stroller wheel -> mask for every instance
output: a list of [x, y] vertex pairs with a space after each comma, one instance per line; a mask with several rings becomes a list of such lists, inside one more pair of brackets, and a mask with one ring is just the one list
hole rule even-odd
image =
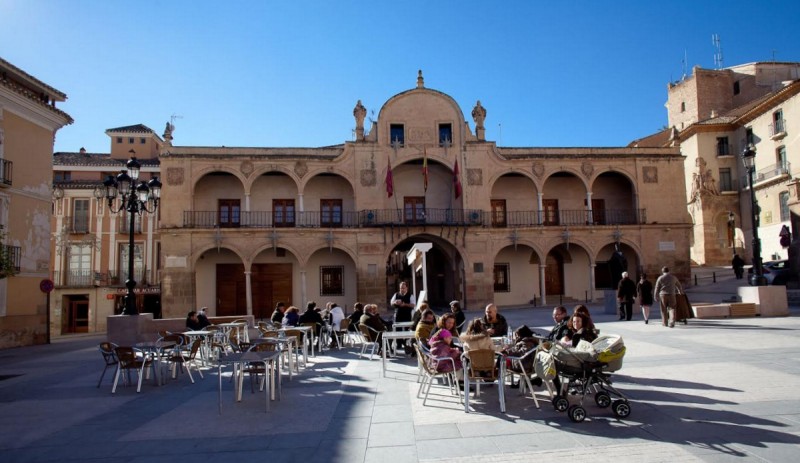
[[584, 408], [579, 405], [572, 405], [568, 411], [568, 415], [571, 421], [578, 423], [582, 422], [586, 417], [586, 412]]
[[612, 401], [610, 396], [606, 391], [601, 391], [596, 393], [594, 398], [596, 403], [598, 407], [602, 408], [606, 408], [610, 406]]
[[629, 402], [626, 400], [615, 400], [612, 404], [612, 411], [615, 416], [619, 418], [625, 418], [629, 416], [631, 412], [631, 408]]
[[552, 402], [555, 410], [559, 412], [566, 412], [569, 407], [569, 401], [564, 397], [559, 395], [554, 398]]

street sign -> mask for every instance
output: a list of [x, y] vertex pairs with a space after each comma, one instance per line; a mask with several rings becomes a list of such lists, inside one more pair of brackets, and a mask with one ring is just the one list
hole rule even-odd
[[54, 284], [52, 280], [47, 279], [43, 279], [40, 283], [40, 290], [44, 293], [50, 293], [54, 288]]

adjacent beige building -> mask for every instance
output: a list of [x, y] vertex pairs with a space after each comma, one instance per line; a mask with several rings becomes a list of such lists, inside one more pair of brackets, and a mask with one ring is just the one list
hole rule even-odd
[[66, 101], [66, 94], [53, 88], [0, 57], [0, 231], [3, 237], [3, 258], [9, 260], [14, 273], [11, 277], [4, 273], [0, 279], [0, 348], [4, 348], [45, 343], [49, 341], [47, 299], [48, 282], [42, 283], [50, 277], [51, 172], [49, 168], [56, 130], [72, 122], [71, 116], [56, 108], [56, 103]]
[[757, 149], [754, 187], [759, 207], [759, 231], [764, 261], [786, 259], [789, 255], [780, 238], [783, 228], [791, 230], [790, 193], [790, 185], [800, 169], [800, 140], [797, 136], [797, 123], [800, 119], [800, 63], [756, 62], [719, 70], [711, 70], [694, 67], [692, 76], [668, 86], [667, 110], [670, 130], [636, 142], [630, 146], [678, 146], [686, 159], [685, 188], [688, 208], [693, 224], [691, 254], [693, 263], [700, 265], [730, 265], [732, 254], [737, 252], [749, 262], [752, 257], [752, 212], [748, 182], [740, 154], [750, 142]]
[[[106, 332], [108, 315], [119, 314], [124, 304], [128, 266], [130, 218], [125, 211], [114, 212], [109, 208], [101, 187], [107, 176], [118, 174], [132, 155], [142, 164], [140, 178], [146, 181], [159, 174], [158, 154], [165, 142], [151, 129], [143, 125], [133, 125], [105, 130], [111, 144], [109, 153], [89, 153], [82, 149], [77, 152], [57, 152], [52, 156], [53, 206], [52, 233], [52, 277], [55, 287], [50, 300], [51, 330], [54, 336], [78, 333]], [[144, 213], [134, 219], [134, 278], [137, 283], [135, 290], [138, 312], [149, 312], [160, 318], [159, 250], [158, 211], [154, 214]]]
[[[299, 306], [309, 301], [333, 301], [349, 308], [357, 301], [378, 303], [384, 308], [400, 280], [415, 278], [404, 256], [415, 243], [433, 244], [426, 256], [429, 303], [442, 307], [455, 298], [474, 311], [493, 301], [501, 306], [599, 300], [624, 270], [656, 277], [661, 266], [668, 265], [684, 280], [690, 276], [689, 252], [692, 227], [685, 189], [674, 187], [685, 177], [684, 158], [678, 147], [561, 148], [501, 147], [485, 139], [484, 120], [492, 114], [478, 102], [471, 110], [471, 123], [455, 100], [445, 93], [425, 87], [421, 72], [415, 87], [392, 96], [377, 111], [377, 119], [365, 126], [366, 109], [359, 101], [353, 110], [356, 139], [328, 147], [271, 148], [182, 146], [172, 144], [169, 124], [159, 155], [163, 186], [160, 219], [161, 260], [159, 266], [162, 315], [177, 318], [202, 305], [215, 315], [251, 314], [258, 318], [268, 317], [277, 301]], [[422, 288], [422, 278], [417, 272], [416, 289]]]

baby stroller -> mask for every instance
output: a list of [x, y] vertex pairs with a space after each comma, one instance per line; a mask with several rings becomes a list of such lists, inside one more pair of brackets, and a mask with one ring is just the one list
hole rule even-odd
[[[627, 418], [631, 412], [631, 407], [627, 398], [611, 385], [610, 373], [620, 369], [625, 352], [625, 347], [621, 337], [617, 335], [603, 335], [591, 343], [582, 341], [577, 348], [568, 347], [555, 343], [546, 351], [540, 352], [536, 361], [547, 362], [547, 353], [551, 356], [555, 372], [561, 379], [561, 386], [552, 402], [556, 411], [566, 412], [572, 422], [582, 422], [587, 416], [583, 401], [589, 394], [593, 394], [596, 405], [601, 408], [611, 407], [613, 414], [619, 418]], [[567, 394], [579, 396], [579, 403], [571, 405]]]

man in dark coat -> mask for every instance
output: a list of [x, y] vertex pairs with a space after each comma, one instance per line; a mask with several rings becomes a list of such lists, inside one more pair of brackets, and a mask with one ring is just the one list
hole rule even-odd
[[618, 284], [617, 293], [619, 304], [620, 317], [619, 320], [632, 320], [632, 309], [634, 301], [636, 298], [636, 284], [629, 277], [628, 272], [622, 272], [622, 278]]
[[732, 267], [734, 271], [736, 279], [743, 279], [743, 273], [745, 262], [738, 254], [734, 254], [732, 261]]

